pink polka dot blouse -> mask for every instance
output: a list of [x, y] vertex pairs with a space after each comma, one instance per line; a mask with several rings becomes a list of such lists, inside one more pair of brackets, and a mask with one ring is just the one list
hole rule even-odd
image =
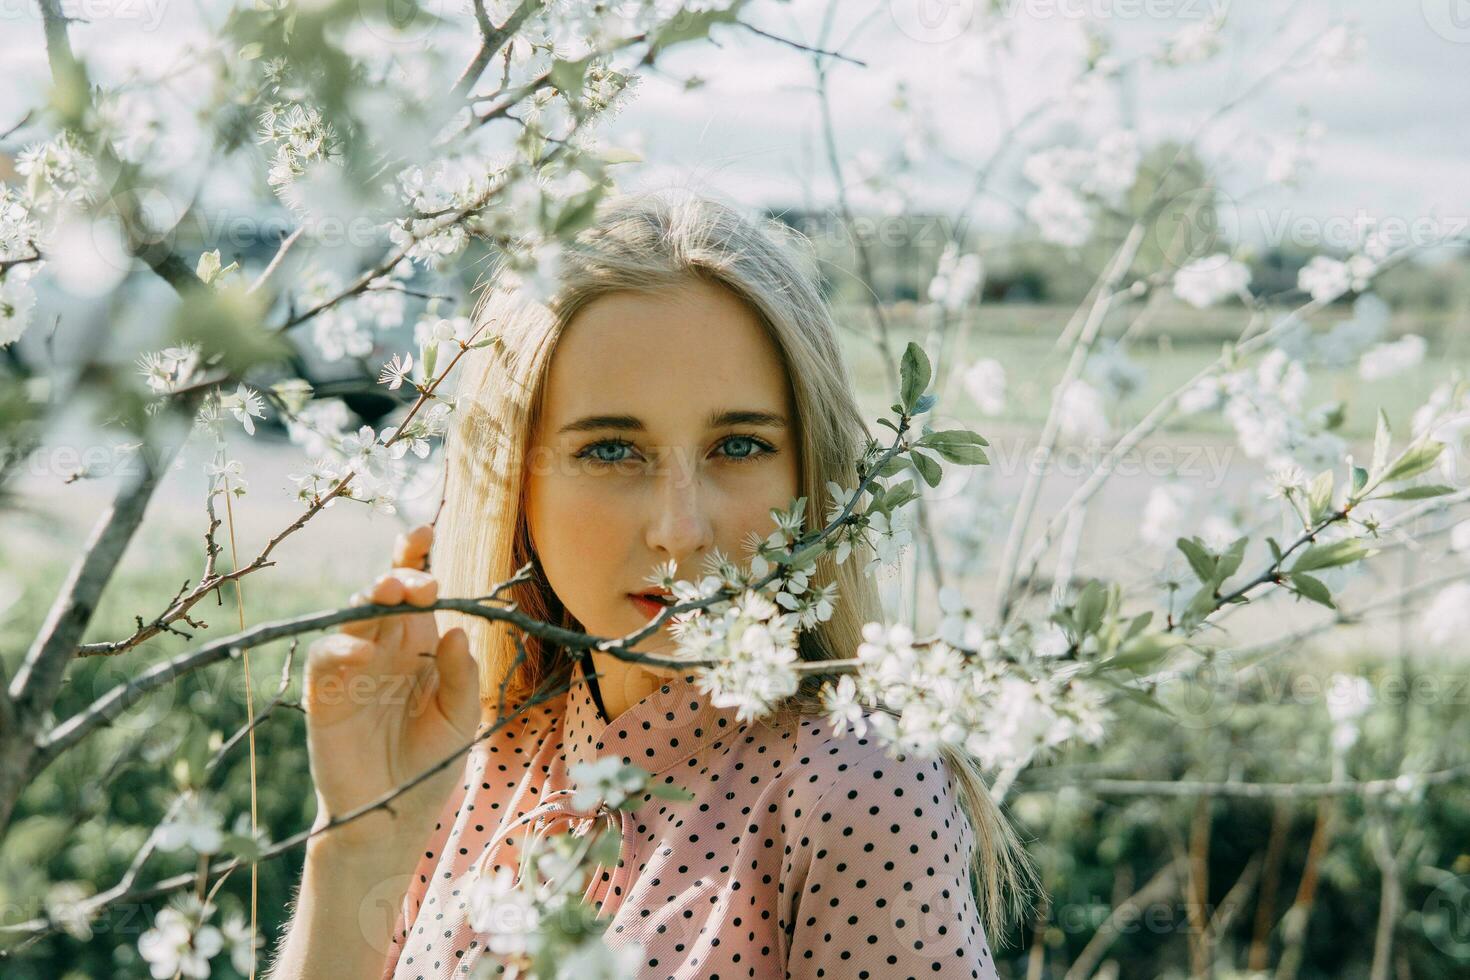
[[[675, 980], [751, 978], [998, 978], [969, 880], [968, 859], [975, 840], [940, 760], [891, 755], [877, 737], [835, 736], [824, 719], [806, 718], [782, 731], [765, 720], [737, 724], [735, 708], [715, 708], [689, 675], [668, 681], [611, 722], [595, 685], [579, 670], [570, 689], [528, 711], [469, 751], [463, 785], [450, 796], [421, 857], [397, 917], [382, 980], [435, 980], [495, 969], [503, 962], [470, 925], [467, 897], [475, 873], [518, 868], [518, 842], [601, 818], [620, 825], [621, 845], [616, 866], [594, 869], [583, 897], [610, 921], [602, 940], [615, 951], [641, 944], [636, 977]], [[640, 793], [632, 810], [575, 811], [570, 766], [605, 756], [617, 756], [695, 794], [686, 802]]]

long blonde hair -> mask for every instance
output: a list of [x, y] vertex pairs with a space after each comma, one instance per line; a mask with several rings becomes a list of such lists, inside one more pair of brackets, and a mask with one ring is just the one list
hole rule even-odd
[[[484, 596], [533, 559], [523, 508], [526, 462], [556, 341], [578, 311], [600, 296], [617, 291], [652, 292], [697, 278], [719, 284], [744, 300], [767, 328], [784, 358], [795, 403], [800, 451], [799, 495], [807, 496], [807, 529], [821, 528], [828, 480], [849, 488], [856, 484], [856, 463], [868, 438], [830, 311], [819, 291], [815, 264], [799, 235], [770, 220], [746, 218], [731, 207], [697, 195], [651, 192], [607, 198], [599, 205], [594, 223], [567, 246], [555, 294], [545, 305], [514, 289], [488, 288], [482, 293], [472, 322], [494, 342], [462, 359], [455, 391], [455, 423], [446, 446], [448, 461], [444, 503], [435, 539], [433, 565], [444, 596]], [[978, 763], [960, 748], [941, 750], [977, 842], [970, 871], [987, 932], [994, 943], [1029, 906], [1036, 876], [1023, 846], [989, 794]], [[480, 668], [481, 701], [492, 707], [504, 689], [507, 703], [568, 680], [574, 662], [534, 636], [524, 637], [520, 664], [515, 630], [479, 617], [440, 611], [444, 626], [464, 627]], [[839, 565], [828, 554], [817, 560], [812, 585], [837, 584], [834, 615], [801, 635], [799, 654], [807, 661], [852, 657], [866, 622], [883, 619], [881, 602], [863, 550]], [[512, 586], [508, 594], [527, 615], [578, 630], [578, 625], [540, 575]], [[821, 715], [820, 678], [808, 676], [777, 716]]]

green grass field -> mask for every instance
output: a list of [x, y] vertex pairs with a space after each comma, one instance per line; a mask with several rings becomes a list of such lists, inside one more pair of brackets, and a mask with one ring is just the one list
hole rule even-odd
[[[987, 420], [956, 382], [936, 411], [973, 420], [977, 428], [987, 421], [1039, 426], [1044, 419], [1053, 387], [1062, 376], [1070, 350], [1055, 346], [1073, 309], [1059, 306], [1003, 305], [972, 311], [962, 364], [983, 357], [995, 358], [1005, 366], [1008, 388], [1006, 412]], [[1355, 364], [1344, 368], [1309, 368], [1310, 383], [1306, 402], [1309, 406], [1341, 400], [1347, 411], [1342, 435], [1352, 440], [1371, 438], [1379, 406], [1385, 409], [1397, 432], [1407, 432], [1410, 418], [1437, 384], [1470, 369], [1470, 324], [1441, 316], [1395, 317], [1387, 339], [1411, 333], [1423, 334], [1430, 346], [1422, 363], [1392, 378], [1367, 383], [1358, 377]], [[1130, 356], [1146, 374], [1141, 389], [1122, 405], [1114, 427], [1131, 425], [1165, 396], [1219, 356], [1225, 339], [1237, 336], [1246, 315], [1240, 308], [1200, 311], [1180, 306], [1166, 308], [1130, 342]], [[871, 315], [861, 307], [838, 310], [845, 344], [866, 409], [883, 413], [891, 402], [885, 366], [875, 345], [858, 332], [871, 336]], [[895, 356], [910, 339], [928, 344], [928, 322], [921, 319], [916, 331], [913, 306], [898, 305], [888, 311]], [[1171, 419], [1164, 431], [1228, 433], [1230, 429], [1217, 412]], [[1311, 323], [1322, 331], [1350, 311], [1334, 309]], [[1116, 336], [1126, 322], [1116, 316], [1106, 326], [1102, 337]], [[948, 365], [935, 365], [940, 378], [956, 363], [952, 357]]]

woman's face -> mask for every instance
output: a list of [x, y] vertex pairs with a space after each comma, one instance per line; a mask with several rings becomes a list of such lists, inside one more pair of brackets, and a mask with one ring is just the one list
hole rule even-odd
[[[550, 586], [588, 633], [620, 637], [643, 627], [656, 613], [632, 597], [656, 588], [645, 580], [657, 564], [671, 559], [679, 563], [675, 578], [697, 580], [702, 560], [716, 549], [737, 562], [745, 561], [744, 540], [752, 530], [764, 537], [774, 529], [770, 508], [786, 508], [798, 493], [799, 447], [788, 379], [778, 350], [753, 312], [723, 286], [697, 281], [652, 293], [617, 292], [597, 298], [572, 317], [554, 352], [527, 469], [526, 504], [530, 534]], [[677, 649], [667, 626], [633, 647], [640, 652], [671, 654]]]

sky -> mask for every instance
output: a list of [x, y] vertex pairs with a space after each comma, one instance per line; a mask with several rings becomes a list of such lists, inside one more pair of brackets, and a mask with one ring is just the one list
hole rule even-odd
[[[977, 166], [994, 152], [1007, 125], [1041, 102], [1054, 106], [1004, 157], [975, 217], [982, 228], [1012, 227], [1032, 188], [1018, 173], [1028, 149], [1059, 142], [1087, 145], [1119, 127], [1135, 128], [1146, 142], [1189, 135], [1211, 112], [1269, 74], [1274, 83], [1204, 130], [1200, 150], [1219, 176], [1239, 238], [1258, 242], [1333, 233], [1361, 213], [1418, 223], [1425, 231], [1448, 232], [1470, 221], [1470, 84], [1470, 0], [1235, 0], [1225, 24], [1226, 52], [1211, 62], [1167, 71], [1145, 64], [1084, 102], [1069, 92], [1088, 29], [1107, 40], [1122, 61], [1156, 49], [1165, 38], [1212, 15], [1224, 0], [841, 0], [824, 43], [821, 29], [826, 2], [755, 0], [745, 19], [767, 31], [798, 42], [835, 47], [866, 64], [829, 63], [833, 129], [854, 203], [864, 209], [884, 206], [855, 181], [853, 165], [863, 155], [880, 160], [902, 148], [910, 125], [892, 103], [900, 82], [940, 140], [909, 181], [914, 209], [950, 214], [965, 200]], [[810, 54], [739, 28], [720, 27], [712, 44], [673, 50], [641, 84], [636, 100], [602, 129], [607, 143], [637, 146], [646, 160], [624, 187], [683, 184], [754, 207], [831, 207], [836, 186], [826, 161]], [[204, 0], [70, 0], [63, 9], [91, 20], [72, 26], [76, 45], [103, 77], [133, 64], [157, 67], [221, 13]], [[35, 0], [0, 0], [1, 132], [21, 116], [45, 83], [47, 72]], [[1275, 146], [1294, 139], [1309, 119], [1322, 124], [1313, 167], [1299, 188], [1272, 188], [1262, 178]], [[1275, 71], [1338, 23], [1354, 24], [1365, 42], [1361, 56], [1347, 66]], [[426, 0], [453, 24], [439, 42], [447, 49], [469, 52], [474, 29], [456, 0]], [[705, 80], [697, 90], [685, 90], [691, 75]]]

